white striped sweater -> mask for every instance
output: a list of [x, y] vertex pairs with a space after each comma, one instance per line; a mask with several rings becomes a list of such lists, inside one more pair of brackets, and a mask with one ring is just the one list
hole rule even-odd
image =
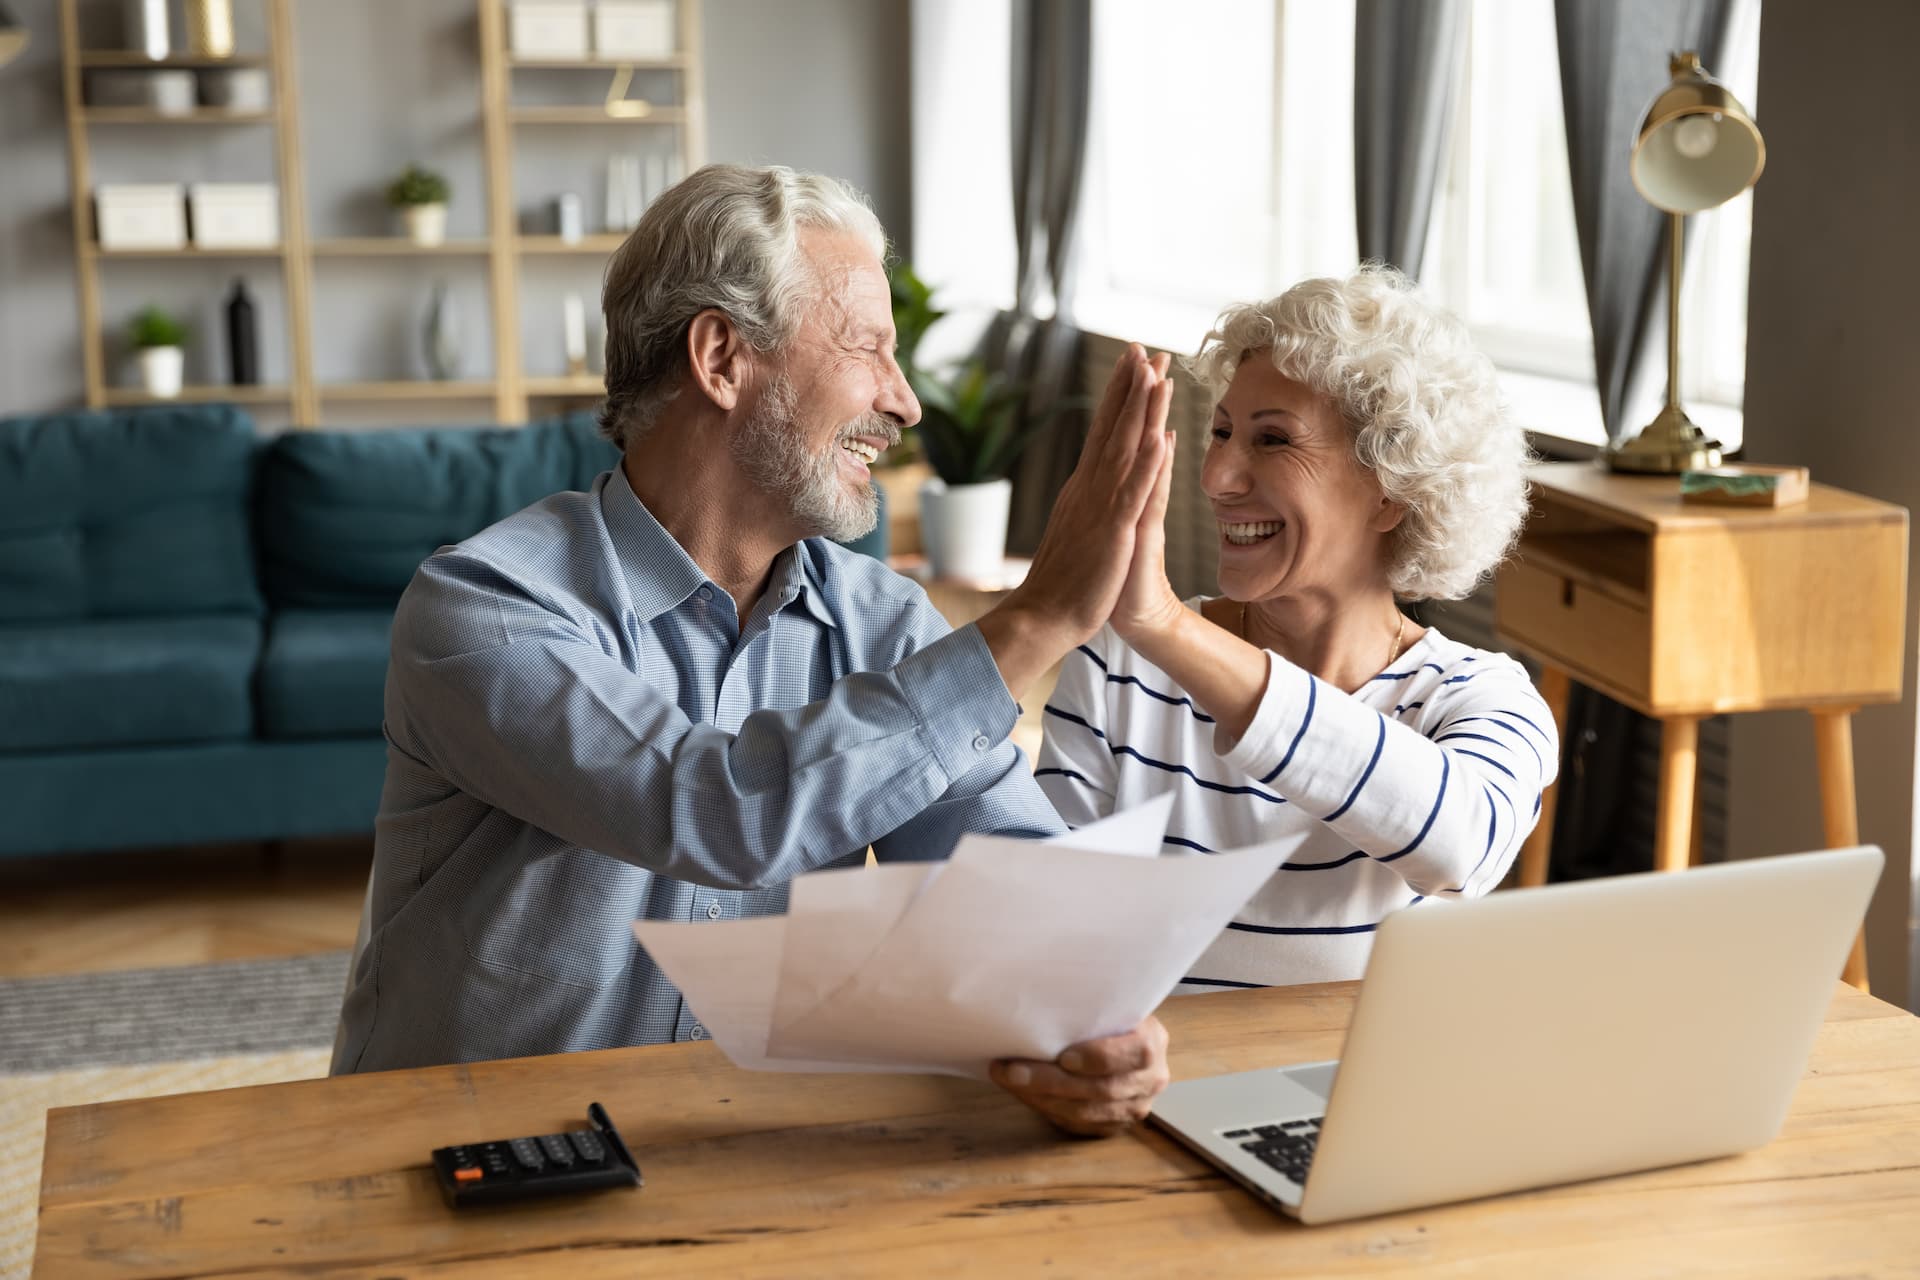
[[1075, 828], [1170, 790], [1175, 795], [1165, 848], [1201, 854], [1275, 840], [1293, 840], [1287, 860], [1194, 966], [1179, 993], [1360, 978], [1379, 922], [1387, 913], [1422, 901], [1483, 894], [1500, 882], [1538, 815], [1540, 794], [1557, 771], [1558, 741], [1549, 712], [1520, 664], [1504, 655], [1459, 644], [1432, 629], [1353, 695], [1344, 693], [1270, 651], [1268, 684], [1249, 729], [1235, 745], [1217, 740], [1215, 724], [1167, 675], [1132, 651], [1109, 628], [1067, 657], [1044, 717], [1045, 737], [1035, 774], [1062, 819]]

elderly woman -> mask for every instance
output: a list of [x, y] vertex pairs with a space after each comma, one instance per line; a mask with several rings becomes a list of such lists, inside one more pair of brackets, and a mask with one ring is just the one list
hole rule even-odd
[[1433, 898], [1478, 895], [1497, 885], [1533, 824], [1559, 755], [1552, 719], [1523, 669], [1509, 657], [1462, 644], [1408, 619], [1398, 601], [1465, 596], [1506, 552], [1526, 511], [1523, 434], [1503, 418], [1490, 362], [1473, 348], [1463, 327], [1390, 269], [1367, 267], [1344, 279], [1309, 279], [1272, 301], [1228, 309], [1189, 366], [1215, 399], [1201, 480], [1220, 532], [1219, 596], [1181, 602], [1166, 582], [1162, 528], [1172, 458], [1138, 529], [1131, 572], [1110, 626], [1067, 658], [1046, 712], [1038, 779], [1062, 818], [1076, 827], [1169, 790], [1175, 796], [1166, 844], [1202, 853], [1277, 840], [1290, 845], [1287, 861], [1191, 970], [1182, 991], [1351, 979], [1363, 973], [1373, 932], [1386, 913]]

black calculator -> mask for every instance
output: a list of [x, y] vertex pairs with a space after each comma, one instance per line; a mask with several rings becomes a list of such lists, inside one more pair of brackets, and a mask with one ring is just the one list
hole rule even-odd
[[616, 1187], [642, 1187], [642, 1172], [601, 1104], [594, 1102], [587, 1109], [592, 1128], [547, 1135], [496, 1140], [438, 1148], [431, 1157], [444, 1197], [453, 1208], [501, 1203], [539, 1196]]

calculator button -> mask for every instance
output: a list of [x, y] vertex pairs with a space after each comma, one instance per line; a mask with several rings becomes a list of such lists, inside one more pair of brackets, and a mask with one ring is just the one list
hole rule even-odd
[[512, 1151], [519, 1164], [527, 1169], [536, 1171], [544, 1167], [545, 1162], [533, 1139], [529, 1138], [512, 1140], [511, 1147]]
[[546, 1135], [538, 1139], [541, 1149], [552, 1163], [564, 1166], [568, 1166], [574, 1163], [574, 1155], [564, 1135]]
[[605, 1152], [596, 1134], [589, 1130], [570, 1131], [568, 1136], [574, 1148], [579, 1154], [582, 1160], [591, 1163], [598, 1163], [604, 1159]]
[[467, 1166], [455, 1170], [453, 1174], [454, 1179], [459, 1182], [467, 1182], [481, 1180], [485, 1177], [484, 1171], [477, 1167]]

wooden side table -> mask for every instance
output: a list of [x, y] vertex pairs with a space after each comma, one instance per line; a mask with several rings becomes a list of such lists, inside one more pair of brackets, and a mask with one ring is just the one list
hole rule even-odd
[[[1532, 470], [1534, 507], [1517, 552], [1496, 577], [1496, 627], [1504, 638], [1542, 663], [1541, 689], [1563, 733], [1569, 683], [1574, 679], [1663, 724], [1654, 865], [1664, 871], [1690, 865], [1699, 720], [1709, 714], [1803, 708], [1814, 717], [1825, 839], [1831, 848], [1858, 844], [1850, 716], [1859, 706], [1900, 700], [1907, 582], [1907, 511], [1900, 507], [1815, 483], [1806, 503], [1778, 509], [1682, 504], [1676, 478], [1611, 474], [1584, 463], [1555, 463]], [[1549, 789], [1521, 857], [1520, 884], [1545, 883], [1555, 792]], [[1845, 979], [1866, 990], [1865, 945], [1857, 939]]]

